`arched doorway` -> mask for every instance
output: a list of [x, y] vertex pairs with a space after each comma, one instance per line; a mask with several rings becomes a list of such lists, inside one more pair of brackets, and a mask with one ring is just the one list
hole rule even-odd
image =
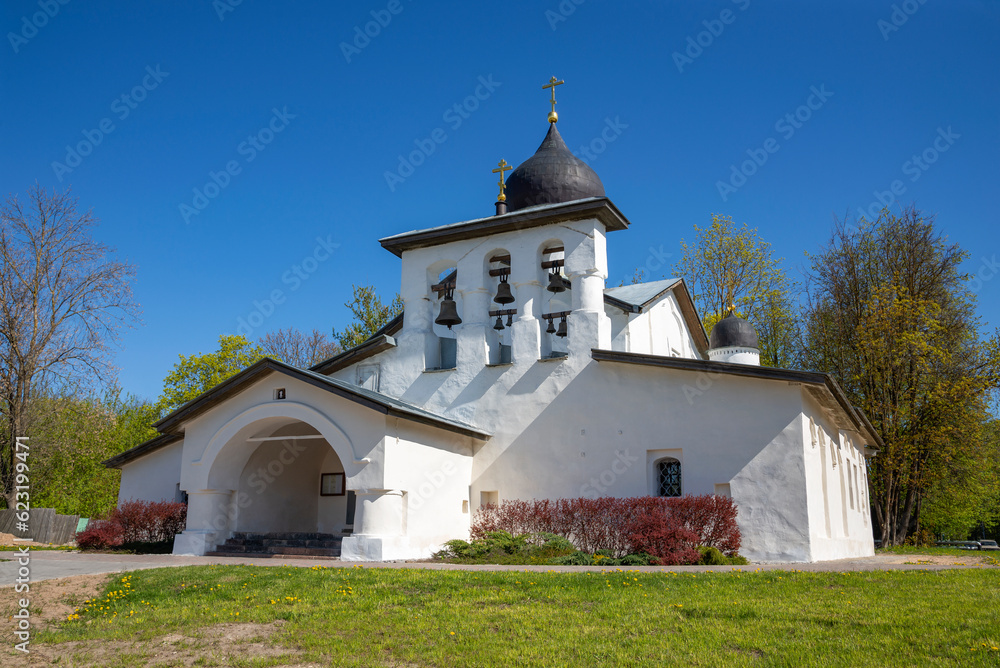
[[[368, 462], [356, 456], [351, 442], [345, 432], [325, 414], [305, 404], [293, 402], [256, 405], [229, 419], [208, 438], [202, 454], [182, 469], [181, 486], [190, 495], [186, 530], [175, 538], [174, 549], [175, 554], [205, 554], [233, 537], [234, 533], [333, 534], [349, 530], [354, 508], [347, 507], [355, 498], [346, 488]], [[342, 494], [321, 495], [320, 485], [323, 473], [338, 474], [337, 488]]]
[[340, 458], [323, 436], [305, 422], [296, 421], [246, 439], [248, 446], [256, 445], [242, 470], [236, 492], [238, 510], [234, 530], [240, 532], [263, 533], [281, 533], [304, 532], [328, 534], [338, 534], [350, 528], [347, 503], [346, 473]]

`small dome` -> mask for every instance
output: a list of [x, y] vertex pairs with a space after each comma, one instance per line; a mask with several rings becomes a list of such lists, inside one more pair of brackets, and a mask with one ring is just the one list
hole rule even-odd
[[506, 182], [507, 210], [512, 211], [536, 205], [568, 202], [580, 199], [605, 196], [603, 184], [595, 172], [568, 149], [554, 123], [550, 123], [549, 131], [535, 154], [512, 171]]
[[750, 322], [730, 313], [713, 327], [710, 337], [710, 349], [715, 349], [733, 347], [741, 347], [758, 349], [758, 336], [756, 330]]

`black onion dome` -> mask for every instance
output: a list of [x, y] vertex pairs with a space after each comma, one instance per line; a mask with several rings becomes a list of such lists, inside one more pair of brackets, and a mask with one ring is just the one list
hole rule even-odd
[[594, 171], [568, 149], [554, 123], [550, 123], [548, 133], [535, 154], [512, 171], [506, 182], [507, 208], [511, 211], [537, 205], [567, 202], [592, 197], [605, 196], [605, 191], [602, 182]]
[[730, 347], [737, 347], [758, 348], [758, 336], [756, 330], [750, 322], [730, 313], [713, 327], [710, 337], [710, 349], [716, 349]]

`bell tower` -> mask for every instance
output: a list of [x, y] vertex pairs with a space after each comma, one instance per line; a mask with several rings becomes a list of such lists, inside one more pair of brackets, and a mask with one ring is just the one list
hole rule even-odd
[[449, 370], [446, 338], [455, 340], [454, 369], [461, 374], [476, 374], [485, 366], [532, 364], [540, 360], [589, 356], [593, 348], [611, 348], [611, 324], [604, 307], [604, 292], [607, 275], [606, 233], [627, 228], [629, 223], [607, 197], [598, 174], [569, 150], [557, 128], [555, 87], [565, 83], [553, 76], [543, 88], [550, 92], [547, 134], [534, 154], [512, 170], [503, 158], [491, 172], [499, 175], [496, 215], [381, 239], [381, 245], [402, 258], [402, 296], [404, 303], [404, 321], [398, 344], [412, 364], [426, 371]]

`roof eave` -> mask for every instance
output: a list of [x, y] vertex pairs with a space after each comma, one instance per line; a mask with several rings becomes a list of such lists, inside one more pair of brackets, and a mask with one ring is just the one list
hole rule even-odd
[[337, 354], [310, 367], [309, 370], [318, 373], [329, 374], [375, 355], [396, 345], [395, 340], [392, 335], [399, 331], [402, 327], [403, 319], [403, 313], [401, 312], [362, 343], [352, 348]]
[[382, 246], [399, 257], [407, 250], [438, 245], [445, 243], [534, 227], [571, 220], [595, 218], [603, 224], [607, 231], [625, 230], [630, 226], [629, 221], [608, 197], [596, 197], [535, 209], [520, 210], [509, 213], [441, 227], [414, 231], [388, 237], [378, 240]]
[[183, 436], [176, 434], [161, 434], [147, 441], [108, 459], [102, 462], [105, 467], [111, 469], [120, 469], [124, 465], [135, 459], [139, 458], [181, 440]]
[[257, 379], [269, 373], [276, 372], [292, 377], [384, 414], [389, 414], [438, 427], [445, 430], [484, 440], [491, 438], [491, 434], [446, 418], [433, 416], [413, 406], [413, 412], [399, 408], [390, 397], [385, 400], [342, 386], [341, 382], [318, 373], [301, 369], [270, 358], [264, 358], [250, 367], [197, 397], [154, 424], [159, 431], [166, 433], [178, 427], [184, 422], [212, 408], [232, 394], [241, 392]]

